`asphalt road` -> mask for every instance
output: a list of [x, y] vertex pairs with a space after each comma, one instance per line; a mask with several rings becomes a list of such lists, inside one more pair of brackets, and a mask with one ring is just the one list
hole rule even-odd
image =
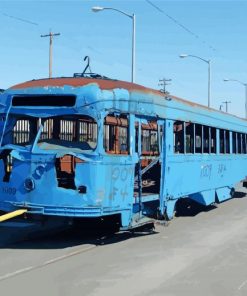
[[[247, 201], [246, 190], [239, 187], [235, 198], [214, 207], [209, 207], [203, 211], [193, 207], [184, 211], [167, 226], [157, 225], [154, 233], [149, 235], [124, 233], [119, 233], [112, 237], [103, 237], [98, 234], [87, 235], [76, 230], [53, 234], [47, 237], [8, 245], [9, 239], [4, 243], [1, 235], [2, 245], [0, 251], [0, 295], [26, 295], [68, 296], [73, 295], [121, 296], [148, 295], [156, 296], [171, 295], [181, 296], [242, 295], [247, 295]], [[0, 234], [4, 230], [0, 228]]]

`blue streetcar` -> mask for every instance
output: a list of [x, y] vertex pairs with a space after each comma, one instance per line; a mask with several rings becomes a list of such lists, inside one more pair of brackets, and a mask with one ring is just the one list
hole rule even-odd
[[0, 106], [4, 124], [0, 144], [0, 210], [9, 213], [19, 210], [26, 211], [28, 216], [61, 216], [71, 218], [117, 217], [122, 227], [128, 229], [145, 221], [145, 217], [155, 216], [173, 218], [177, 200], [187, 197], [203, 205], [208, 205], [231, 198], [234, 191], [234, 184], [241, 180], [245, 179], [247, 163], [247, 122], [243, 119], [171, 96], [139, 85], [116, 80], [81, 77], [34, 80], [13, 86], [3, 93]]

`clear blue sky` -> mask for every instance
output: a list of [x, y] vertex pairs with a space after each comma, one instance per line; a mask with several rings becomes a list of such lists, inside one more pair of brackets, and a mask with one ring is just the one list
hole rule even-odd
[[[244, 87], [239, 84], [231, 82], [223, 82], [223, 78], [231, 78], [247, 82], [247, 20], [246, 16], [247, 6], [247, 1], [151, 1], [167, 14], [174, 18], [200, 38], [197, 38], [184, 30], [165, 15], [153, 7], [146, 0], [116, 1], [20, 1], [0, 1], [0, 88], [6, 88], [14, 84], [28, 80], [48, 77], [48, 38], [40, 38], [40, 34], [47, 34], [51, 28], [53, 32], [60, 32], [61, 36], [54, 38], [53, 76], [71, 76], [75, 72], [80, 72], [84, 67], [83, 57], [88, 54], [91, 59], [91, 67], [93, 71], [115, 79], [130, 80], [131, 66], [131, 19], [113, 11], [103, 11], [95, 14], [91, 10], [92, 6], [108, 6], [136, 14], [136, 82], [143, 85], [157, 89], [159, 79], [164, 77], [172, 79], [172, 83], [167, 89], [174, 95], [203, 104], [207, 104], [207, 64], [192, 58], [180, 59], [178, 54], [185, 53], [197, 55], [203, 58], [212, 60], [212, 106], [218, 109], [222, 101], [231, 99], [230, 112], [240, 116], [244, 116]], [[36, 25], [20, 21], [10, 16], [24, 19], [36, 23]]]

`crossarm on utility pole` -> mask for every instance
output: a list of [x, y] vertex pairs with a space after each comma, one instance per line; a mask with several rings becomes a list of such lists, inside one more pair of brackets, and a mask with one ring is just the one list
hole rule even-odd
[[61, 34], [59, 33], [55, 33], [49, 32], [51, 33], [44, 35], [39, 36], [42, 37], [50, 37], [49, 48], [49, 78], [53, 77], [52, 76], [52, 59], [53, 39], [54, 36], [58, 36]]

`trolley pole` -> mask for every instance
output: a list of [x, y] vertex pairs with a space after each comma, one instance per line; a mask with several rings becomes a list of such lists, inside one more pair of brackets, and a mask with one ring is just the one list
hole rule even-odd
[[54, 36], [58, 36], [61, 34], [59, 33], [52, 33], [50, 30], [50, 33], [45, 35], [41, 35], [40, 37], [50, 37], [49, 48], [49, 78], [53, 77], [52, 76], [52, 58], [53, 42], [53, 38]]

